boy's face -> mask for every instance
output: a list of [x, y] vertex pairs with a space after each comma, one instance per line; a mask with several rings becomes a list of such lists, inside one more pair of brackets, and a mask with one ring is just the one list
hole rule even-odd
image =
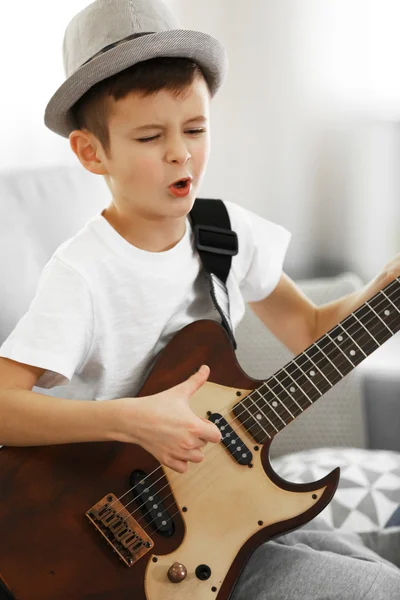
[[[134, 91], [121, 100], [113, 101], [112, 109], [109, 117], [109, 132], [110, 144], [108, 153], [101, 152], [101, 158], [106, 171], [106, 179], [112, 193], [115, 206], [126, 215], [139, 216], [152, 219], [167, 217], [182, 217], [191, 210], [207, 165], [210, 150], [209, 91], [203, 78], [197, 77], [189, 89], [183, 95], [176, 97], [171, 92], [163, 90], [151, 96], [144, 97]], [[176, 179], [192, 176], [192, 189], [188, 196], [183, 198], [174, 197], [168, 188]], [[154, 138], [147, 141], [139, 141], [147, 138]]]

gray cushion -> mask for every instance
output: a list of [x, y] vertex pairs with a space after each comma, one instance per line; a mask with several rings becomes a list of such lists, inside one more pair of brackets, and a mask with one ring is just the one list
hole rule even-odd
[[[271, 455], [275, 456], [296, 451], [324, 446], [365, 447], [366, 443], [365, 432], [365, 420], [362, 389], [360, 375], [356, 368], [293, 422], [277, 435], [272, 444]], [[277, 371], [293, 358], [293, 354], [265, 328], [251, 310], [247, 309], [245, 318], [238, 328], [236, 337], [238, 345], [237, 356], [242, 368], [250, 375], [256, 378], [265, 379]], [[362, 280], [352, 273], [344, 273], [338, 276], [298, 282], [302, 290], [318, 305], [350, 293], [362, 287]]]
[[400, 525], [400, 453], [396, 452], [348, 448], [325, 448], [305, 451], [280, 457], [272, 461], [275, 471], [285, 480], [304, 483], [318, 480], [338, 466], [342, 469], [338, 488], [331, 503], [320, 513], [319, 517], [335, 528], [345, 531], [365, 532], [378, 530], [393, 526]]

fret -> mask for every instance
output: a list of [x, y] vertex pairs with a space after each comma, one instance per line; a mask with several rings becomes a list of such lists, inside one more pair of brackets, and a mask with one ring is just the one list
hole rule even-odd
[[386, 294], [382, 291], [371, 299], [368, 302], [372, 309], [386, 324], [390, 329], [393, 334], [397, 332], [400, 328], [400, 314], [397, 308]]
[[382, 290], [390, 299], [390, 300], [397, 311], [400, 312], [400, 281], [398, 277], [397, 279], [393, 281]]
[[317, 387], [314, 385], [297, 364], [294, 358], [286, 367], [286, 371], [298, 386], [300, 386], [303, 392], [306, 396], [308, 400], [312, 403], [318, 398], [319, 398], [321, 394]]
[[[366, 334], [365, 335], [369, 336], [375, 343], [376, 347], [371, 349], [371, 352], [381, 346], [383, 342], [388, 339], [387, 332], [382, 327], [379, 320], [366, 303], [362, 306], [353, 313], [353, 317], [355, 318]], [[380, 338], [384, 335], [384, 339], [380, 341], [376, 338]], [[362, 332], [360, 329], [360, 335]]]
[[298, 357], [299, 358], [294, 358], [293, 363], [301, 372], [311, 384], [318, 394], [318, 395], [322, 394], [312, 379], [316, 372], [317, 371], [315, 371], [311, 369], [312, 375], [310, 372], [310, 378], [306, 372], [307, 368], [304, 370], [298, 361], [305, 357], [304, 356], [303, 354]]
[[292, 421], [375, 350], [400, 329], [400, 278], [397, 278], [329, 331], [271, 377], [234, 407], [233, 411], [257, 442], [262, 443], [272, 439], [274, 435]]
[[304, 356], [307, 356], [314, 366], [317, 367], [318, 371], [322, 376], [326, 382], [327, 382], [329, 387], [328, 388], [333, 386], [333, 385], [325, 373], [323, 368], [322, 367], [322, 360], [323, 362], [325, 358], [323, 355], [322, 358], [318, 357], [317, 357], [315, 353], [312, 353], [312, 350], [313, 346], [310, 347], [303, 351]]
[[[366, 358], [372, 351], [379, 346], [374, 342], [372, 337], [364, 334], [359, 325], [353, 314], [352, 314], [345, 319], [346, 323], [346, 328], [340, 322], [338, 326], [344, 334], [348, 336], [354, 345], [360, 352]], [[349, 352], [352, 357], [357, 354], [357, 350], [353, 347], [353, 349]]]
[[322, 338], [318, 342], [318, 346], [327, 354], [343, 377], [352, 371], [356, 364], [354, 361], [354, 356], [350, 355], [350, 351], [354, 349], [354, 344], [352, 339], [343, 330], [339, 325], [337, 325], [332, 329]]
[[[296, 399], [294, 395], [295, 391], [294, 388], [290, 392], [290, 384], [287, 388], [281, 381], [280, 383], [279, 377], [286, 377], [288, 379], [284, 372], [280, 371], [271, 377], [276, 381], [278, 385], [275, 384], [274, 388], [282, 403], [291, 415], [292, 414], [294, 418], [303, 412], [304, 410]], [[290, 410], [291, 411], [286, 407], [290, 406]], [[302, 392], [300, 392], [302, 395], [303, 396]]]
[[[274, 410], [265, 400], [262, 394], [257, 389], [249, 395], [250, 399], [254, 402], [252, 398], [252, 394], [257, 394], [260, 399], [263, 400], [262, 410], [258, 404], [255, 405], [256, 407], [263, 415], [269, 422], [277, 433], [281, 429], [273, 422], [276, 421], [273, 412], [276, 414], [285, 427], [286, 424], [279, 416]], [[268, 412], [268, 408], [270, 409]]]
[[385, 317], [390, 323], [391, 329], [397, 332], [400, 328], [400, 287], [398, 284], [398, 279], [394, 287], [390, 285], [385, 288], [380, 292], [390, 304], [392, 306], [386, 306], [384, 313]]
[[318, 346], [329, 358], [335, 366], [336, 370], [343, 377], [351, 371], [355, 366], [348, 354], [349, 349], [353, 348], [353, 344], [349, 337], [345, 335], [340, 327], [336, 326], [321, 338], [317, 342]]
[[359, 341], [359, 349], [364, 352], [365, 358], [374, 350], [378, 348], [387, 338], [382, 338], [382, 336], [386, 336], [387, 332], [386, 328], [383, 327], [378, 318], [367, 304], [365, 303], [353, 313], [350, 317], [356, 319], [352, 324], [351, 334], [353, 335], [353, 339]]
[[385, 297], [391, 304], [394, 308], [396, 311], [400, 313], [399, 309], [397, 307], [392, 301], [388, 295], [386, 295], [386, 294], [382, 289], [382, 292], [381, 292]]
[[321, 395], [327, 391], [332, 385], [326, 377], [318, 367], [317, 365], [317, 361], [313, 361], [307, 353], [307, 349], [295, 359], [296, 365], [298, 365], [309, 380], [314, 386], [318, 392]]
[[386, 324], [385, 320], [380, 317], [378, 313], [374, 310], [373, 306], [367, 301], [366, 300], [366, 305], [372, 310], [375, 315], [384, 326], [389, 332], [389, 337], [388, 335], [386, 339], [388, 339], [393, 335], [394, 331], [393, 332], [387, 324]]
[[233, 408], [233, 412], [239, 419], [246, 429], [253, 437], [257, 441], [263, 444], [262, 440], [266, 441], [266, 438], [272, 439], [273, 433], [269, 425], [262, 412], [258, 411], [254, 411], [254, 406], [248, 396], [247, 396]]
[[288, 363], [286, 366], [282, 368], [286, 376], [286, 380], [290, 385], [289, 390], [293, 395], [296, 394], [298, 398], [300, 403], [305, 402], [303, 406], [304, 411], [309, 405], [313, 404], [313, 401], [305, 391], [298, 383], [295, 377], [289, 372], [289, 368], [292, 363]]
[[305, 351], [311, 356], [313, 361], [317, 363], [320, 368], [320, 370], [324, 372], [326, 378], [330, 384], [332, 386], [338, 382], [343, 376], [343, 373], [341, 372], [327, 353], [325, 353], [321, 346], [319, 341], [317, 341], [308, 349]]
[[282, 422], [286, 425], [295, 418], [295, 417], [288, 407], [281, 395], [280, 386], [275, 384], [272, 382], [267, 381], [259, 388], [270, 409], [274, 411]]

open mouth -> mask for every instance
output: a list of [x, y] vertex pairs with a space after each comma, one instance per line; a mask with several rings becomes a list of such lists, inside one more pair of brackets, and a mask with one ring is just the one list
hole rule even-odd
[[171, 185], [173, 186], [172, 187], [178, 188], [177, 189], [186, 187], [189, 182], [190, 182], [190, 178], [186, 178], [179, 180]]
[[188, 181], [187, 179], [185, 180], [181, 180], [172, 185], [174, 185], [174, 187], [181, 188], [186, 186]]
[[191, 192], [192, 186], [192, 181], [190, 177], [184, 179], [178, 180], [172, 184], [168, 188], [173, 195], [177, 197], [182, 197], [186, 196]]

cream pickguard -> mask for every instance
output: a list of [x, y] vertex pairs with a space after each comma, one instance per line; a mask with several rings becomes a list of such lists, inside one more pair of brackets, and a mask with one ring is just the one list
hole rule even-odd
[[[325, 491], [325, 486], [309, 491], [287, 491], [270, 480], [262, 466], [260, 452], [254, 450], [255, 444], [239, 421], [230, 410], [238, 401], [236, 394], [238, 390], [207, 382], [191, 399], [191, 408], [200, 417], [207, 418], [207, 410], [224, 415], [230, 424], [253, 454], [253, 468], [238, 464], [222, 444], [208, 444], [204, 448], [205, 459], [199, 464], [189, 463], [189, 470], [183, 475], [164, 467], [177, 506], [188, 509], [182, 515], [186, 528], [185, 536], [179, 548], [171, 554], [159, 556], [153, 555], [147, 566], [145, 588], [148, 600], [210, 600], [215, 598], [230, 567], [243, 544], [259, 530], [275, 523], [296, 517], [315, 505]], [[167, 576], [168, 571], [175, 562], [183, 564], [187, 571], [186, 579], [178, 583], [172, 583]], [[199, 580], [195, 573], [196, 568], [204, 563], [211, 568], [211, 576], [205, 581]], [[240, 390], [245, 397], [252, 390]]]

